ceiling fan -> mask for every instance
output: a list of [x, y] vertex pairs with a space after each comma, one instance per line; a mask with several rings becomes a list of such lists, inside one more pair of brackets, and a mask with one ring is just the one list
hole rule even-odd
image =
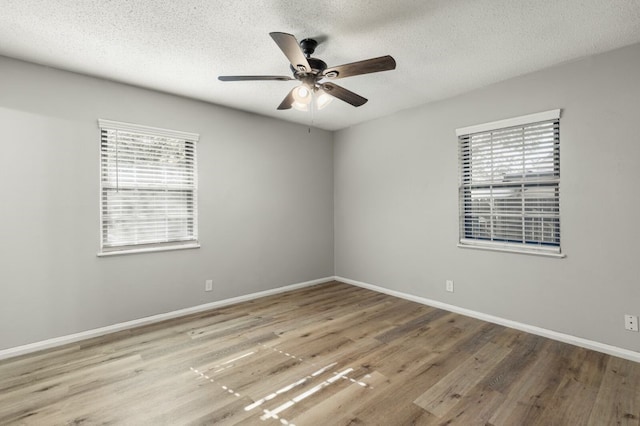
[[324, 61], [311, 57], [318, 44], [316, 40], [308, 38], [298, 42], [292, 34], [271, 31], [270, 35], [289, 61], [293, 76], [219, 76], [218, 79], [222, 81], [242, 81], [263, 80], [280, 81], [299, 80], [301, 84], [292, 89], [277, 108], [279, 110], [294, 108], [302, 110], [308, 110], [315, 96], [316, 99], [315, 106], [320, 109], [327, 105], [334, 97], [354, 106], [358, 107], [366, 103], [367, 99], [355, 93], [335, 84], [331, 80], [396, 69], [396, 62], [390, 55], [360, 61], [328, 68]]

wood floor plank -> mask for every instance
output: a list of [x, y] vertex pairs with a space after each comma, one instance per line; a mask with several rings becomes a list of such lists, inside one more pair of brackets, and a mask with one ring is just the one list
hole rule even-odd
[[640, 425], [640, 364], [636, 364], [614, 357], [608, 357], [606, 371], [601, 383], [588, 423], [591, 426], [609, 423], [621, 425]]
[[[547, 340], [543, 348], [536, 353], [536, 359], [528, 368], [524, 369], [520, 375], [509, 389], [508, 398], [495, 412], [489, 422], [493, 424], [515, 424], [520, 421], [524, 424], [533, 424], [544, 414], [551, 405], [563, 378], [569, 370], [570, 362], [567, 357], [572, 351], [558, 351], [558, 345], [565, 345], [560, 343]], [[572, 348], [579, 351], [581, 348]]]
[[416, 399], [414, 403], [440, 418], [459, 403], [461, 398], [484, 378], [512, 349], [505, 347], [501, 347], [491, 342], [489, 342], [477, 352], [466, 360], [457, 368], [439, 381], [436, 385], [427, 390]]
[[532, 424], [537, 426], [575, 424], [584, 425], [588, 422], [597, 394], [597, 389], [579, 382], [565, 375], [553, 397], [540, 417], [535, 420]]
[[292, 422], [296, 424], [313, 424], [317, 425], [329, 423], [333, 425], [345, 425], [352, 424], [357, 421], [355, 416], [354, 409], [358, 404], [370, 397], [372, 388], [382, 386], [387, 378], [377, 372], [371, 374], [367, 374], [361, 377], [357, 375], [357, 382], [349, 384], [345, 389], [334, 393], [329, 397], [320, 402], [293, 419]]
[[640, 425], [640, 364], [345, 284], [331, 282], [123, 331], [0, 362], [0, 424], [41, 425], [73, 424], [160, 425], [382, 425], [592, 425]]
[[523, 332], [514, 333], [515, 338], [511, 346], [512, 350], [503, 360], [498, 363], [492, 371], [488, 373], [480, 383], [481, 387], [499, 392], [506, 395], [510, 393], [510, 390], [525, 373], [526, 375], [532, 363], [537, 359], [537, 353], [544, 347], [545, 339], [538, 336], [528, 334]]
[[[506, 396], [499, 392], [477, 385], [472, 388], [464, 395], [462, 395], [460, 401], [451, 408], [448, 412], [443, 415], [441, 424], [465, 426], [474, 425], [487, 425], [493, 413], [498, 407], [504, 403]], [[518, 425], [521, 423], [512, 423]]]

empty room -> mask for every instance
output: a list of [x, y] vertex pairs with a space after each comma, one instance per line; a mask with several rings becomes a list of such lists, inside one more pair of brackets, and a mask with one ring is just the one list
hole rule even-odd
[[0, 0], [0, 109], [2, 198], [0, 215], [0, 425], [485, 425], [640, 425], [640, 236], [639, 215], [640, 101], [640, 2], [633, 0], [499, 0], [299, 1]]

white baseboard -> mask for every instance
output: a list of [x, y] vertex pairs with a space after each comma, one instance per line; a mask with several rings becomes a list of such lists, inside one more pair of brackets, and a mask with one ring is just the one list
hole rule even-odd
[[338, 276], [334, 276], [334, 280], [375, 291], [441, 309], [489, 322], [548, 338], [581, 347], [604, 353], [636, 362], [640, 362], [640, 352], [630, 350], [594, 341], [551, 330], [510, 320], [479, 312], [426, 298], [405, 293], [362, 282]]
[[0, 350], [0, 360], [18, 356], [75, 342], [145, 325], [213, 309], [259, 298], [332, 281], [335, 278], [332, 276], [281, 287], [222, 300], [187, 308], [151, 316], [90, 330], [45, 340], [7, 349]]

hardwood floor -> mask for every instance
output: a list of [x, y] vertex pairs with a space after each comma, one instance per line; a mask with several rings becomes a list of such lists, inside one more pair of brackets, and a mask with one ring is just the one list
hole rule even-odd
[[94, 339], [0, 362], [0, 424], [56, 425], [71, 424], [180, 425], [184, 424], [265, 425], [529, 425], [640, 425], [640, 364], [340, 283], [332, 282]]

